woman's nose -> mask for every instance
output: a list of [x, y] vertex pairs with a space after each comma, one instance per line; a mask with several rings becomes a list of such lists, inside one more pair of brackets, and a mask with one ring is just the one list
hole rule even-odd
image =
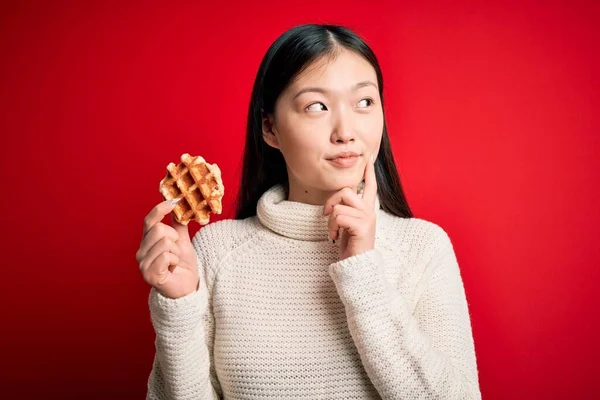
[[332, 138], [336, 142], [340, 142], [345, 143], [350, 142], [355, 140], [354, 125], [354, 119], [350, 112], [340, 111], [340, 112], [334, 127]]
[[355, 140], [353, 133], [350, 131], [345, 131], [345, 132], [338, 135], [337, 136], [335, 141], [340, 143], [344, 143], [351, 142]]

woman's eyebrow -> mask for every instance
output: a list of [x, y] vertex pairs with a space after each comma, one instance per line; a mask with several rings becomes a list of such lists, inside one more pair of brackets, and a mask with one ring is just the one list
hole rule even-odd
[[[327, 89], [318, 87], [307, 87], [298, 91], [295, 95], [292, 100], [294, 100], [299, 96], [304, 93], [310, 92], [314, 92], [321, 93], [325, 94], [329, 92]], [[363, 81], [354, 85], [354, 86], [350, 89], [354, 91], [359, 89], [363, 87], [370, 86], [377, 88], [377, 85], [371, 81]]]

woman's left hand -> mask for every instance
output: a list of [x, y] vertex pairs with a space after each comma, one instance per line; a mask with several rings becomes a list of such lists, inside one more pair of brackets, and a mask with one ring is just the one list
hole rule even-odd
[[[374, 209], [377, 192], [377, 186], [374, 166], [374, 157], [366, 163], [364, 175], [365, 184], [362, 198], [350, 188], [345, 188], [337, 192], [328, 199], [324, 207], [324, 216], [329, 215], [329, 237], [334, 240], [340, 240], [339, 255], [341, 260], [373, 249], [375, 243], [376, 221], [377, 214]], [[340, 229], [343, 229], [340, 237]]]

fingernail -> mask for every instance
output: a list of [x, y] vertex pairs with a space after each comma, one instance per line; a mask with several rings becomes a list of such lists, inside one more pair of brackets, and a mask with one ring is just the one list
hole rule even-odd
[[181, 199], [182, 198], [175, 198], [171, 200], [170, 205], [171, 206], [173, 206], [178, 203]]
[[374, 163], [374, 158], [373, 153], [371, 153], [370, 158], [371, 163]]

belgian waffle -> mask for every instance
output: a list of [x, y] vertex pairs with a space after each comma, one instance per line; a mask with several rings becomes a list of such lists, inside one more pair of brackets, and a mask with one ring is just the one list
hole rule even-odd
[[191, 156], [186, 153], [181, 156], [181, 163], [176, 165], [172, 162], [167, 165], [167, 175], [160, 181], [159, 190], [165, 200], [180, 199], [173, 209], [175, 219], [180, 223], [186, 225], [193, 219], [203, 226], [209, 222], [211, 212], [215, 214], [222, 214], [222, 205], [221, 201], [224, 194], [224, 187], [219, 167], [215, 164], [209, 164], [200, 156]]

